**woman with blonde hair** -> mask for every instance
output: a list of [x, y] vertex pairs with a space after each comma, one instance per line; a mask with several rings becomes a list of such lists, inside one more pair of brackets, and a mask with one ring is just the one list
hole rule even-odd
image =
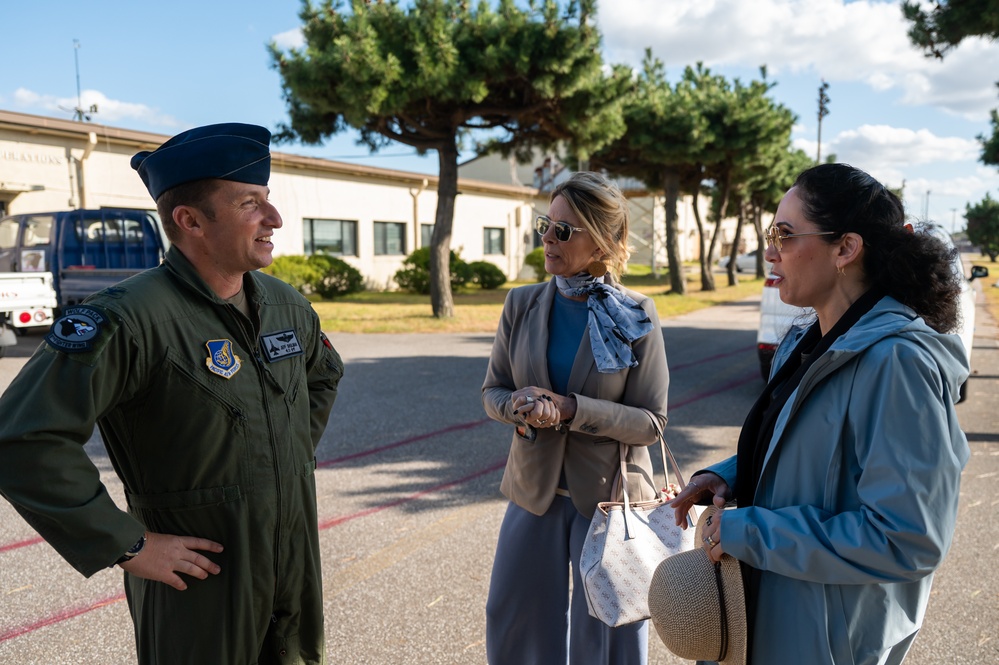
[[629, 486], [636, 501], [655, 497], [648, 445], [657, 442], [656, 426], [665, 427], [668, 379], [664, 342], [653, 300], [619, 286], [618, 277], [627, 268], [628, 206], [618, 187], [599, 174], [583, 172], [574, 175], [552, 191], [548, 213], [537, 218], [535, 227], [544, 242], [546, 271], [554, 276], [549, 282], [513, 289], [507, 297], [482, 390], [483, 405], [490, 418], [513, 426], [512, 444], [500, 489], [510, 501], [499, 535], [487, 606], [487, 655], [490, 665], [608, 665], [612, 663], [644, 664], [647, 659], [647, 621], [612, 629], [589, 615], [577, 563], [596, 503], [611, 500], [612, 485], [620, 465], [618, 442], [628, 444]]

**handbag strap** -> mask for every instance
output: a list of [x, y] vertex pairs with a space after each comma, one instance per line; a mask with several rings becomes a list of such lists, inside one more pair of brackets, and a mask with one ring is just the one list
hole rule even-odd
[[[657, 419], [648, 409], [641, 408], [649, 417], [656, 432], [663, 462], [664, 488], [669, 484], [669, 476], [667, 460], [672, 464], [674, 472], [681, 490], [685, 488], [686, 484], [679, 466], [666, 441], [662, 430]], [[632, 509], [628, 494], [627, 469], [627, 445], [619, 442], [619, 451], [620, 463], [619, 480], [621, 484], [624, 505], [623, 509], [625, 525], [625, 533], [629, 534], [628, 519], [628, 514]], [[688, 513], [688, 519], [692, 525], [696, 522], [697, 516], [692, 507]], [[662, 490], [656, 488], [656, 497], [662, 497]], [[653, 472], [653, 483], [655, 483], [655, 476]]]
[[[657, 436], [661, 457], [663, 463], [664, 489], [669, 483], [669, 464], [671, 464], [681, 490], [687, 486], [679, 465], [670, 449], [657, 419], [648, 409], [641, 408], [649, 417]], [[618, 478], [621, 485], [625, 503], [628, 503], [627, 486], [627, 445], [619, 442], [620, 464], [620, 474]], [[656, 495], [661, 494], [661, 490], [656, 487]], [[617, 496], [616, 487], [611, 496]], [[654, 473], [652, 482], [655, 483]]]

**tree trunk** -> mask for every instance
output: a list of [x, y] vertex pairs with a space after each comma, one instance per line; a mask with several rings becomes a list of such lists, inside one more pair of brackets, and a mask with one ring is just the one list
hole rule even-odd
[[678, 173], [667, 171], [664, 177], [663, 182], [665, 193], [664, 202], [666, 225], [666, 246], [671, 288], [671, 292], [680, 295], [686, 295], [686, 281], [682, 262], [679, 251], [677, 202], [679, 197], [680, 184]]
[[437, 318], [454, 318], [454, 306], [451, 288], [449, 263], [451, 238], [458, 176], [457, 162], [458, 154], [454, 138], [450, 143], [438, 148], [439, 164], [438, 199], [430, 252], [430, 292], [433, 315]]
[[[708, 291], [712, 291], [716, 290], [713, 276], [710, 270], [715, 248], [722, 232], [722, 222], [726, 213], [730, 188], [731, 173], [725, 173], [721, 181], [716, 186], [720, 186], [720, 191], [717, 208], [714, 213], [714, 217], [715, 227], [708, 250], [708, 256], [706, 260], [708, 265], [706, 270], [702, 274], [702, 290]], [[706, 274], [707, 282], [703, 279]]]
[[767, 247], [762, 228], [762, 206], [755, 204], [753, 206], [753, 221], [758, 243], [758, 248], [756, 260], [756, 274], [757, 278], [764, 278], [767, 272], [764, 258]]
[[714, 286], [713, 277], [710, 272], [710, 266], [708, 262], [707, 249], [703, 224], [699, 211], [698, 201], [700, 185], [698, 184], [693, 188], [692, 199], [695, 220], [698, 230], [699, 254], [699, 262], [702, 290], [714, 290]]
[[738, 282], [738, 267], [737, 262], [741, 240], [742, 231], [745, 215], [745, 203], [740, 203], [736, 229], [733, 241], [733, 246], [730, 253], [730, 259], [727, 271], [729, 286], [737, 286]]

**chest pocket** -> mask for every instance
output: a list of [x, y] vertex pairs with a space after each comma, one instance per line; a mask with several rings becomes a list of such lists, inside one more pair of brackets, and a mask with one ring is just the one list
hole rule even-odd
[[214, 375], [206, 368], [203, 353], [197, 363], [177, 349], [169, 348], [160, 364], [144, 398], [145, 406], [136, 415], [124, 453], [133, 461], [137, 481], [131, 490], [145, 494], [185, 491], [236, 485], [249, 489], [252, 477], [249, 471], [248, 421], [249, 413], [246, 400], [240, 398], [235, 381], [240, 380], [243, 385], [256, 382], [255, 371], [245, 365], [229, 380]]

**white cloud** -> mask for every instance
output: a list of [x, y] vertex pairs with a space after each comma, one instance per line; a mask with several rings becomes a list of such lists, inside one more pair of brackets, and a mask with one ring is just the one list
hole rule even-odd
[[300, 27], [277, 34], [272, 37], [273, 42], [281, 49], [285, 51], [295, 49], [299, 49], [305, 46], [305, 41]]
[[700, 61], [709, 67], [738, 66], [754, 70], [765, 63], [770, 74], [810, 72], [829, 81], [862, 81], [876, 91], [899, 89], [901, 103], [908, 105], [932, 105], [973, 120], [983, 120], [996, 102], [995, 82], [999, 68], [999, 47], [979, 38], [967, 39], [942, 61], [926, 57], [909, 42], [899, 3], [873, 0], [752, 0], [670, 0], [669, 4], [654, 0], [619, 0], [605, 6], [598, 16], [608, 60], [638, 65], [646, 45], [669, 67], [680, 67]]
[[79, 99], [41, 94], [25, 88], [20, 88], [15, 91], [13, 98], [13, 107], [27, 111], [43, 111], [53, 114], [65, 113], [67, 118], [72, 117], [79, 103], [86, 112], [95, 104], [98, 109], [92, 116], [92, 120], [101, 123], [137, 122], [149, 127], [172, 128], [182, 127], [181, 123], [173, 117], [162, 113], [144, 104], [114, 100], [95, 90], [82, 90]]
[[828, 151], [835, 152], [842, 161], [898, 167], [945, 162], [975, 161], [978, 157], [982, 148], [976, 140], [956, 137], [941, 137], [924, 128], [916, 130], [880, 125], [863, 125], [858, 128], [841, 132], [830, 141]]
[[[978, 168], [966, 175], [967, 165], [977, 161], [982, 147], [977, 141], [964, 138], [938, 136], [926, 129], [915, 130], [883, 125], [863, 125], [858, 128], [841, 132], [823, 143], [823, 156], [835, 154], [837, 161], [849, 163], [868, 172], [886, 185], [898, 187], [904, 183], [909, 196], [915, 196], [915, 192], [933, 191], [935, 203], [942, 196], [952, 197], [956, 200], [980, 200], [985, 192], [999, 187], [999, 172], [991, 168]], [[810, 155], [816, 154], [816, 141], [797, 137], [793, 144]], [[914, 176], [921, 166], [930, 167], [934, 176]]]

